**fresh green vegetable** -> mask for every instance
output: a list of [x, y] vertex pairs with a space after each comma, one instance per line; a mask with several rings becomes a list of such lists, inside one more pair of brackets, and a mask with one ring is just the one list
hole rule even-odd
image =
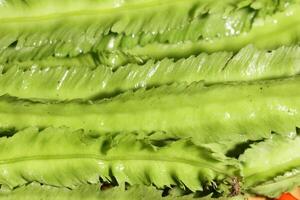
[[[116, 71], [110, 67], [102, 65], [95, 67], [91, 61], [91, 67], [85, 67], [80, 65], [88, 64], [85, 60], [80, 60], [72, 66], [73, 62], [66, 59], [60, 59], [47, 61], [42, 63], [34, 62], [28, 62], [8, 64], [3, 64], [3, 72], [0, 76], [0, 95], [8, 94], [15, 97], [57, 100], [86, 99], [101, 97], [111, 96], [130, 89], [138, 89], [142, 87], [148, 87], [179, 82], [185, 82], [189, 83], [206, 79], [209, 81], [213, 80], [218, 81], [218, 77], [222, 75], [222, 70], [232, 56], [231, 52], [221, 53], [216, 53], [211, 55], [203, 54], [197, 57], [192, 57], [175, 61], [172, 59], [166, 59], [157, 62], [152, 60], [143, 65], [135, 64], [129, 64], [125, 66], [119, 67]], [[256, 52], [251, 46], [249, 51], [245, 50], [246, 55]], [[291, 73], [296, 73], [294, 68], [296, 68], [295, 63], [291, 63]], [[285, 65], [292, 59], [288, 57], [282, 61]]]
[[224, 50], [231, 51], [237, 51], [246, 45], [253, 44], [257, 47], [260, 48], [272, 49], [282, 45], [286, 45], [298, 43], [299, 39], [299, 18], [298, 14], [300, 9], [299, 2], [295, 6], [288, 6], [288, 9], [265, 18], [265, 20], [259, 19], [254, 21], [249, 32], [233, 37], [222, 37], [215, 39], [201, 40], [196, 42], [188, 41], [183, 43], [169, 44], [160, 44], [156, 43], [143, 46], [144, 47], [137, 46], [131, 49], [125, 49], [124, 51], [128, 56], [133, 56], [143, 57], [147, 55], [152, 58], [161, 59], [165, 57], [171, 57], [176, 58], [187, 57], [192, 54], [197, 54], [204, 51], [207, 52], [212, 52]]
[[300, 168], [300, 157], [298, 153], [300, 149], [300, 137], [292, 134], [291, 137], [285, 137], [274, 135], [272, 138], [265, 141], [251, 146], [239, 159], [243, 165], [244, 187], [255, 194], [259, 194], [268, 196], [273, 198], [277, 197], [282, 193], [291, 190], [300, 184], [299, 172]]
[[101, 65], [97, 66], [93, 58], [88, 55], [75, 59], [49, 59], [42, 62], [28, 62], [8, 64], [3, 64], [3, 71], [0, 77], [0, 95], [8, 94], [19, 98], [34, 99], [64, 100], [81, 99], [89, 99], [112, 96], [130, 89], [138, 89], [144, 87], [148, 88], [165, 84], [180, 83], [184, 82], [188, 84], [197, 81], [203, 81], [207, 84], [219, 83], [235, 81], [248, 81], [288, 77], [299, 74], [300, 70], [300, 49], [298, 46], [292, 47], [282, 47], [276, 50], [269, 52], [265, 50], [261, 51], [251, 46], [243, 48], [238, 54], [233, 55], [233, 52], [219, 52], [208, 55], [204, 53], [196, 57], [193, 56], [189, 58], [176, 61], [172, 59], [165, 59], [157, 62], [152, 60], [143, 65], [134, 64], [130, 64], [120, 67], [115, 71], [110, 67]]
[[[28, 51], [32, 54], [32, 49], [38, 48], [45, 55], [67, 56], [65, 55], [75, 56], [79, 54], [88, 52], [94, 49], [99, 49], [102, 45], [106, 49], [114, 49], [119, 41], [115, 39], [116, 35], [121, 39], [123, 44], [131, 43], [140, 40], [147, 40], [147, 37], [182, 27], [186, 27], [194, 20], [198, 21], [201, 16], [220, 6], [222, 11], [232, 3], [237, 0], [228, 0], [228, 2], [214, 4], [209, 0], [201, 3], [197, 0], [191, 0], [187, 1], [179, 0], [172, 1], [168, 0], [163, 2], [156, 0], [131, 1], [127, 0], [122, 2], [116, 0], [99, 2], [90, 0], [73, 2], [68, 0], [62, 1], [45, 1], [41, 2], [31, 1], [7, 1], [0, 7], [1, 35], [0, 45], [3, 50], [15, 44], [17, 49]], [[226, 20], [222, 20], [221, 24], [225, 27]], [[207, 27], [208, 32], [212, 27]], [[231, 8], [232, 11], [238, 8]], [[35, 27], [39, 27], [38, 31]]]
[[[0, 8], [0, 36], [1, 58], [3, 62], [16, 59], [22, 60], [39, 59], [54, 55], [59, 57], [74, 56], [89, 52], [108, 52], [114, 54], [118, 52], [127, 56], [146, 60], [151, 58], [160, 59], [167, 57], [181, 58], [202, 52], [209, 52], [223, 50], [230, 50], [237, 51], [247, 44], [254, 44], [258, 47], [265, 48], [273, 48], [283, 45], [297, 43], [299, 35], [299, 1], [282, 0], [275, 3], [271, 0], [249, 1], [232, 0], [218, 1], [207, 0], [199, 2], [199, 0], [187, 0], [166, 1], [162, 2], [157, 0], [131, 1], [108, 1], [96, 2], [91, 0], [74, 2], [68, 0], [36, 2], [37, 1], [5, 1]], [[114, 58], [110, 64], [114, 65]]]
[[[138, 200], [142, 199], [149, 200], [165, 200], [163, 199], [171, 200], [168, 198], [162, 198], [162, 192], [157, 190], [153, 187], [148, 187], [136, 186], [132, 187], [131, 186], [129, 190], [125, 190], [125, 187], [116, 187], [101, 192], [99, 185], [83, 185], [73, 190], [65, 188], [60, 188], [42, 185], [36, 183], [32, 183], [27, 186], [18, 188], [12, 192], [8, 190], [9, 191], [0, 191], [0, 199], [11, 200], [21, 199], [26, 200], [59, 200], [63, 199], [70, 200], [80, 200], [84, 199], [91, 200], [112, 200], [110, 199], [119, 200]], [[173, 199], [183, 200], [194, 199], [192, 198], [179, 198], [173, 197]]]
[[[125, 190], [124, 186], [110, 188], [103, 191], [100, 191], [99, 185], [84, 185], [80, 186], [73, 190], [68, 189], [64, 188], [60, 188], [43, 185], [36, 183], [31, 183], [31, 184], [16, 189], [12, 191], [3, 189], [0, 190], [0, 199], [11, 200], [19, 199], [28, 200], [59, 200], [63, 199], [70, 200], [80, 200], [84, 199], [93, 200], [112, 200], [110, 199], [119, 200], [175, 200], [194, 200], [192, 199], [201, 200], [211, 200], [211, 194], [204, 197], [196, 197], [192, 194], [182, 196], [175, 193], [173, 194], [172, 190], [168, 196], [162, 197], [162, 191], [158, 190], [154, 187], [148, 187], [137, 185], [132, 186]], [[238, 196], [234, 197], [216, 198], [216, 200], [245, 200], [247, 196]]]
[[205, 87], [202, 83], [195, 83], [188, 86], [184, 84], [178, 84], [160, 87], [149, 90], [142, 89], [135, 92], [129, 92], [111, 99], [105, 99], [97, 102], [78, 102], [46, 103], [25, 101], [4, 97], [0, 98], [0, 127], [22, 129], [30, 126], [45, 127], [52, 126], [56, 127], [65, 126], [75, 129], [95, 130], [103, 133], [108, 132], [123, 132], [142, 131], [148, 133], [155, 131], [163, 131], [173, 137], [191, 137], [198, 142], [215, 142], [221, 140], [231, 140], [241, 142], [250, 139], [254, 140], [270, 137], [271, 131], [284, 134], [294, 131], [299, 125], [300, 96], [298, 92], [300, 81], [300, 77], [287, 79], [248, 83], [219, 84]]
[[119, 183], [140, 184], [144, 184], [148, 185], [153, 184], [160, 188], [172, 185], [177, 184], [184, 188], [188, 188], [193, 191], [202, 190], [202, 186], [213, 184], [219, 184], [227, 178], [239, 176], [235, 162], [220, 156], [216, 156], [208, 149], [194, 144], [189, 140], [168, 141], [156, 143], [132, 134], [123, 134], [100, 136], [95, 133], [79, 131], [74, 132], [66, 128], [57, 129], [49, 128], [40, 132], [35, 128], [29, 128], [14, 135], [8, 138], [0, 138], [0, 184], [6, 185], [12, 188], [29, 183], [33, 181], [54, 186], [65, 186], [71, 188], [86, 183], [95, 183], [99, 182], [99, 177], [105, 180], [110, 181], [115, 180]]
[[125, 199], [203, 199], [245, 199], [248, 193], [276, 197], [300, 184], [300, 160], [298, 154], [300, 147], [299, 129], [300, 125], [300, 47], [300, 0], [115, 0], [0, 0], [0, 199]]
[[298, 168], [291, 171], [288, 171], [281, 175], [275, 177], [269, 180], [264, 182], [257, 185], [252, 188], [249, 188], [248, 192], [250, 192], [253, 194], [258, 194], [267, 196], [271, 198], [275, 198], [279, 196], [280, 196], [281, 193], [285, 192], [290, 191], [296, 187], [299, 186], [300, 182], [299, 167], [296, 167]]

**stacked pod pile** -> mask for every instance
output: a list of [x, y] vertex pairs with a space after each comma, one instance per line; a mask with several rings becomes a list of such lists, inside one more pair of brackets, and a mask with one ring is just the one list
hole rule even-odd
[[300, 184], [300, 137], [297, 129], [300, 125], [300, 0], [292, 0], [100, 0], [43, 0], [5, 0], [0, 3], [0, 199], [161, 199], [243, 199], [251, 195], [263, 195], [269, 197], [276, 197]]

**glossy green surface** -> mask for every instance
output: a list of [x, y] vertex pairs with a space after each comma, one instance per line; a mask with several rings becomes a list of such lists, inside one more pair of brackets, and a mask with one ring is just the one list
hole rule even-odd
[[184, 84], [176, 84], [156, 88], [146, 91], [142, 89], [135, 92], [129, 92], [111, 99], [107, 99], [97, 102], [41, 103], [37, 103], [2, 97], [0, 101], [0, 127], [21, 129], [31, 126], [45, 127], [52, 126], [56, 127], [65, 126], [77, 129], [96, 130], [100, 132], [121, 132], [142, 131], [149, 133], [156, 131], [165, 131], [173, 137], [191, 137], [199, 142], [214, 142], [220, 140], [232, 140], [243, 141], [247, 139], [257, 139], [270, 136], [271, 131], [284, 134], [294, 131], [299, 124], [300, 95], [299, 90], [300, 77], [281, 80], [247, 83], [220, 84], [204, 87], [202, 83], [195, 83], [188, 86]]
[[157, 0], [137, 1], [79, 1], [75, 3], [67, 0], [53, 2], [49, 1], [38, 2], [34, 1], [18, 1], [4, 1], [0, 9], [0, 33], [1, 61], [40, 59], [54, 55], [58, 57], [75, 56], [88, 52], [109, 53], [113, 59], [107, 60], [105, 64], [115, 65], [119, 58], [113, 55], [117, 52], [138, 60], [159, 59], [166, 57], [180, 58], [201, 53], [226, 50], [237, 51], [249, 43], [261, 48], [275, 48], [282, 45], [297, 44], [299, 36], [299, 1], [282, 0], [275, 3], [269, 0], [251, 1], [232, 0], [220, 1], [179, 0], [162, 2]]
[[99, 177], [107, 181], [116, 180], [119, 184], [128, 183], [131, 185], [138, 184], [143, 184], [148, 185], [153, 184], [160, 188], [177, 184], [183, 188], [187, 187], [193, 191], [202, 190], [202, 186], [210, 185], [214, 181], [221, 182], [226, 178], [238, 175], [236, 163], [224, 157], [216, 156], [209, 150], [203, 147], [195, 145], [190, 140], [166, 141], [157, 144], [149, 140], [141, 138], [134, 134], [126, 134], [99, 136], [97, 134], [80, 131], [72, 131], [66, 128], [57, 129], [51, 128], [46, 129], [40, 132], [34, 128], [29, 128], [14, 135], [8, 138], [4, 137], [0, 138], [0, 183], [11, 188], [29, 183], [33, 181], [54, 186], [62, 186], [73, 188], [84, 183], [99, 183]]
[[[203, 199], [208, 199], [217, 194], [228, 200], [230, 196], [248, 193], [265, 195], [274, 198], [300, 184], [300, 138], [297, 133], [300, 126], [300, 50], [299, 46], [300, 32], [300, 0], [294, 0], [76, 0], [0, 0], [0, 199], [129, 199], [191, 199], [195, 196], [209, 195]], [[99, 182], [111, 182], [120, 186], [106, 191], [100, 191]], [[166, 187], [170, 188], [168, 197], [162, 197], [162, 190], [167, 191]]]
[[[100, 184], [96, 185], [83, 185], [77, 188], [72, 190], [65, 188], [60, 188], [48, 186], [43, 185], [43, 186], [37, 183], [31, 183], [31, 184], [16, 189], [12, 191], [0, 191], [0, 199], [11, 200], [15, 200], [19, 199], [26, 200], [84, 200], [82, 199], [89, 200], [138, 200], [144, 199], [147, 200], [162, 200], [167, 198], [162, 198], [162, 192], [155, 189], [155, 187], [135, 186], [127, 190], [123, 187], [112, 188], [105, 191], [100, 191]], [[194, 199], [190, 197], [183, 198], [177, 197], [172, 197], [172, 199], [185, 200]], [[172, 200], [168, 197], [167, 200]]]
[[290, 137], [285, 137], [274, 135], [272, 138], [260, 143], [252, 145], [239, 159], [242, 165], [242, 171], [244, 178], [244, 187], [254, 193], [268, 196], [273, 198], [277, 197], [283, 192], [289, 191], [300, 184], [299, 174], [300, 160], [299, 152], [300, 148], [300, 137], [292, 134]]
[[188, 41], [183, 43], [173, 44], [150, 44], [143, 47], [136, 47], [125, 51], [128, 55], [143, 56], [148, 55], [153, 58], [176, 57], [174, 58], [184, 57], [202, 52], [210, 52], [226, 50], [229, 51], [237, 51], [246, 45], [253, 44], [258, 48], [269, 49], [275, 48], [282, 45], [297, 44], [299, 40], [300, 31], [299, 22], [300, 18], [299, 16], [300, 6], [298, 2], [296, 5], [274, 15], [266, 17], [265, 21], [260, 19], [253, 22], [252, 27], [250, 31], [233, 37], [225, 37], [209, 40], [202, 40], [195, 42]]
[[252, 46], [249, 46], [244, 48], [235, 55], [231, 52], [219, 52], [211, 54], [203, 53], [196, 57], [193, 56], [186, 59], [175, 60], [166, 58], [161, 61], [156, 61], [150, 60], [145, 65], [134, 64], [130, 64], [120, 67], [115, 70], [108, 66], [98, 65], [95, 60], [91, 55], [87, 55], [74, 59], [50, 59], [38, 62], [31, 61], [9, 64], [2, 64], [2, 74], [0, 74], [0, 95], [8, 94], [15, 97], [27, 99], [61, 100], [84, 99], [93, 99], [113, 96], [131, 89], [149, 88], [166, 84], [179, 83], [185, 83], [189, 84], [198, 81], [205, 81], [205, 84], [222, 83], [236, 81], [249, 81], [266, 79], [283, 78], [299, 74], [300, 70], [300, 47], [296, 46], [290, 47], [282, 47], [273, 51], [258, 50]]
[[[108, 49], [114, 49], [115, 43], [114, 34], [128, 35], [134, 39], [135, 34], [144, 33], [158, 34], [170, 29], [174, 29], [180, 26], [184, 26], [194, 19], [198, 18], [204, 11], [205, 7], [211, 4], [210, 0], [206, 1], [201, 5], [198, 0], [193, 0], [185, 1], [181, 0], [171, 1], [170, 0], [162, 2], [157, 0], [133, 1], [78, 1], [75, 3], [72, 1], [64, 0], [55, 2], [49, 1], [38, 2], [34, 1], [4, 1], [0, 8], [1, 36], [0, 45], [3, 50], [10, 46], [14, 47], [13, 43], [16, 42], [16, 50], [21, 49], [26, 50], [33, 54], [35, 48], [39, 48], [39, 53], [46, 55], [55, 55], [60, 57], [68, 55], [73, 56], [90, 51], [93, 48], [98, 48], [103, 45]], [[163, 19], [162, 23], [157, 23]], [[227, 3], [219, 3], [223, 5]], [[39, 26], [39, 29], [34, 28]]]

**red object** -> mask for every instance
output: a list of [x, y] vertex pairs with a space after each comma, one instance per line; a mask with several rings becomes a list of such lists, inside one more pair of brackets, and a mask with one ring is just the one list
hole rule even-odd
[[285, 193], [281, 195], [277, 200], [299, 200], [293, 196], [293, 195], [289, 193]]

